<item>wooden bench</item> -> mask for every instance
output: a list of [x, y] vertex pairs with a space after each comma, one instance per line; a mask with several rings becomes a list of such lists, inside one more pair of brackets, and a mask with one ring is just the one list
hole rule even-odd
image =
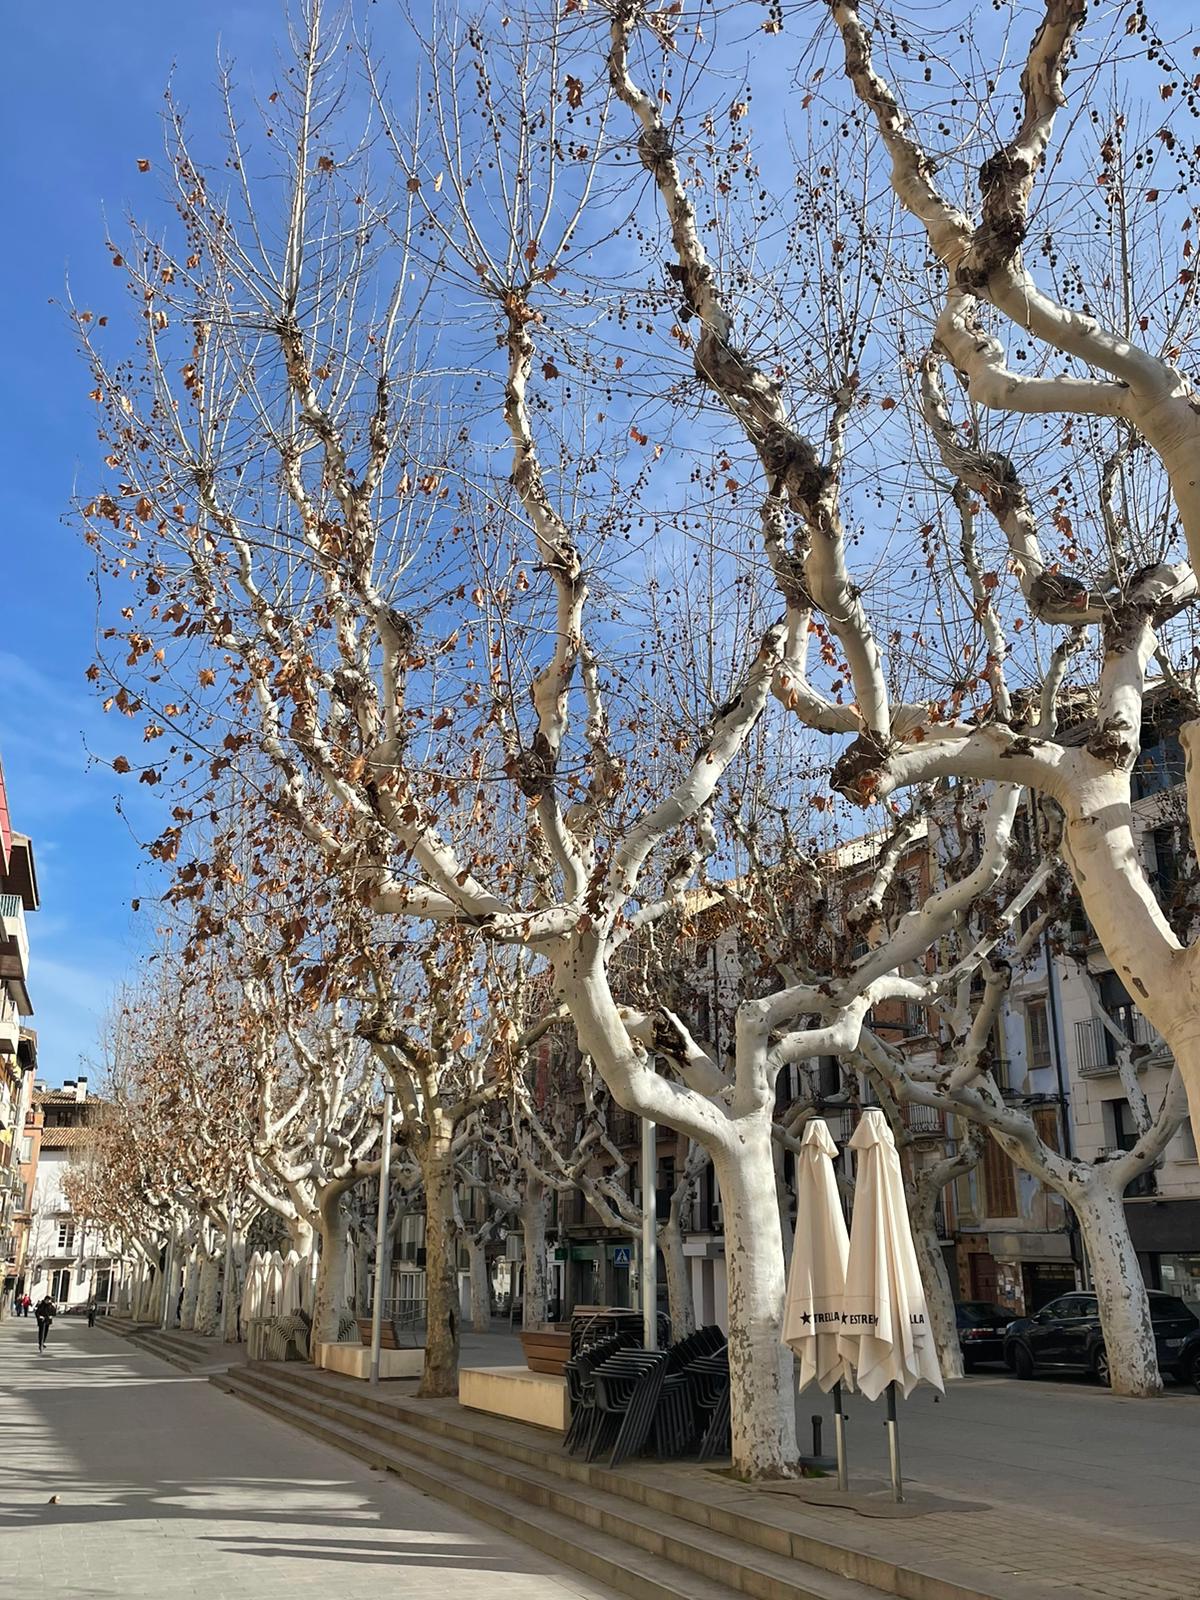
[[569, 1325], [551, 1325], [544, 1327], [521, 1331], [520, 1337], [528, 1368], [531, 1372], [563, 1377], [565, 1365], [571, 1354], [571, 1334]]
[[[381, 1335], [380, 1346], [382, 1350], [397, 1350], [409, 1347], [400, 1342], [396, 1325], [391, 1319], [384, 1318], [381, 1322]], [[371, 1347], [373, 1327], [372, 1318], [357, 1318], [361, 1344], [366, 1347]]]

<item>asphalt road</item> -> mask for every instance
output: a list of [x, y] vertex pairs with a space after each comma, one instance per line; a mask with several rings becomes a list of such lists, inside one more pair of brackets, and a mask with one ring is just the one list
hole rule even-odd
[[[900, 1405], [902, 1457], [907, 1478], [947, 1492], [1091, 1520], [1104, 1526], [1200, 1546], [1196, 1485], [1200, 1484], [1200, 1394], [1171, 1384], [1157, 1400], [1122, 1399], [1084, 1379], [1035, 1379], [1023, 1382], [998, 1369], [981, 1372], [950, 1386], [944, 1398], [924, 1387]], [[848, 1453], [851, 1470], [882, 1477], [888, 1465], [883, 1399], [873, 1405], [854, 1395], [846, 1401]], [[832, 1407], [828, 1398], [808, 1390], [798, 1397], [797, 1411], [802, 1440], [811, 1440], [810, 1414], [820, 1411], [824, 1419], [824, 1449], [832, 1452]]]

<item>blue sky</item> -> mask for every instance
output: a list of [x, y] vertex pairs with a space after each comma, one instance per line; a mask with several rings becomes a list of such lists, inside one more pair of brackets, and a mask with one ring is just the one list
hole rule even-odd
[[[88, 753], [109, 759], [121, 749], [126, 727], [109, 726], [83, 675], [92, 659], [95, 607], [85, 547], [64, 519], [74, 492], [93, 483], [91, 382], [75, 355], [59, 299], [68, 273], [76, 301], [99, 314], [112, 310], [119, 280], [105, 251], [106, 216], [119, 237], [127, 210], [153, 214], [158, 209], [163, 88], [171, 75], [200, 147], [213, 150], [217, 42], [245, 85], [269, 91], [284, 14], [281, 0], [187, 6], [143, 0], [115, 0], [102, 11], [79, 0], [58, 0], [52, 5], [18, 7], [8, 17], [11, 70], [0, 118], [5, 136], [0, 144], [8, 236], [0, 267], [8, 349], [2, 405], [5, 454], [4, 626], [0, 634], [0, 748], [15, 826], [33, 835], [39, 864], [44, 907], [31, 922], [32, 982], [43, 1078], [58, 1083], [96, 1053], [97, 1027], [110, 995], [152, 933], [153, 915], [129, 910], [135, 896], [152, 906], [155, 888], [137, 842], [160, 828], [162, 812], [145, 790], [122, 784]], [[394, 79], [405, 75], [400, 8], [388, 0], [365, 9]], [[766, 62], [771, 92], [787, 93], [787, 83]], [[996, 28], [988, 6], [981, 15], [982, 32]], [[138, 173], [139, 157], [152, 161], [150, 175]], [[129, 812], [128, 821], [115, 809], [118, 793]]]
[[86, 373], [75, 358], [64, 316], [56, 305], [68, 273], [77, 299], [100, 310], [116, 283], [103, 247], [106, 214], [117, 229], [130, 206], [147, 209], [149, 177], [138, 174], [138, 157], [158, 161], [163, 87], [173, 68], [181, 97], [202, 127], [211, 113], [216, 41], [260, 80], [271, 75], [282, 9], [271, 1], [193, 6], [122, 0], [101, 8], [75, 0], [57, 0], [53, 5], [16, 7], [7, 18], [9, 58], [0, 153], [8, 244], [0, 261], [0, 284], [7, 334], [2, 418], [5, 453], [3, 627], [0, 631], [0, 747], [15, 825], [35, 840], [43, 907], [31, 920], [31, 985], [43, 1078], [54, 1083], [78, 1073], [82, 1057], [95, 1057], [97, 1026], [112, 992], [152, 929], [151, 919], [130, 913], [130, 901], [150, 886], [135, 835], [149, 833], [150, 808], [126, 787], [120, 794], [132, 812], [132, 827], [114, 809], [119, 783], [104, 767], [89, 766], [89, 751], [112, 757], [121, 731], [108, 725], [83, 676], [93, 653], [94, 605], [84, 547], [64, 517], [76, 486], [87, 487], [92, 416]]

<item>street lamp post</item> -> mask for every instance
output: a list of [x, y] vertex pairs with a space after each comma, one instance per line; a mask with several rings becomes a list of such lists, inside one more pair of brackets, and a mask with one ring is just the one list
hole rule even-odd
[[642, 1212], [641, 1268], [644, 1345], [646, 1350], [655, 1350], [657, 1346], [657, 1241], [656, 1186], [657, 1173], [656, 1124], [648, 1118], [642, 1118], [641, 1138]]
[[376, 1234], [374, 1288], [372, 1315], [370, 1374], [369, 1380], [372, 1385], [378, 1385], [379, 1381], [387, 1224], [392, 1136], [393, 1094], [390, 1086], [385, 1088]]

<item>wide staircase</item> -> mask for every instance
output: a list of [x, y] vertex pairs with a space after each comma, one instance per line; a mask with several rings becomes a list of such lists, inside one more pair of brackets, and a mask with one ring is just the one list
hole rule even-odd
[[127, 1339], [132, 1344], [183, 1371], [194, 1373], [223, 1369], [228, 1364], [223, 1355], [225, 1348], [214, 1340], [203, 1340], [198, 1336], [159, 1328], [151, 1324], [136, 1323], [127, 1318], [108, 1316], [101, 1320], [100, 1326]]
[[464, 1410], [454, 1401], [421, 1401], [304, 1366], [254, 1362], [211, 1377], [219, 1388], [477, 1518], [637, 1600], [861, 1600], [892, 1594], [906, 1600], [998, 1600], [994, 1596], [883, 1556], [857, 1551], [814, 1533], [812, 1507], [798, 1507], [786, 1493], [753, 1492], [720, 1472], [687, 1463], [640, 1463], [615, 1471], [564, 1456], [557, 1438], [542, 1430]]

